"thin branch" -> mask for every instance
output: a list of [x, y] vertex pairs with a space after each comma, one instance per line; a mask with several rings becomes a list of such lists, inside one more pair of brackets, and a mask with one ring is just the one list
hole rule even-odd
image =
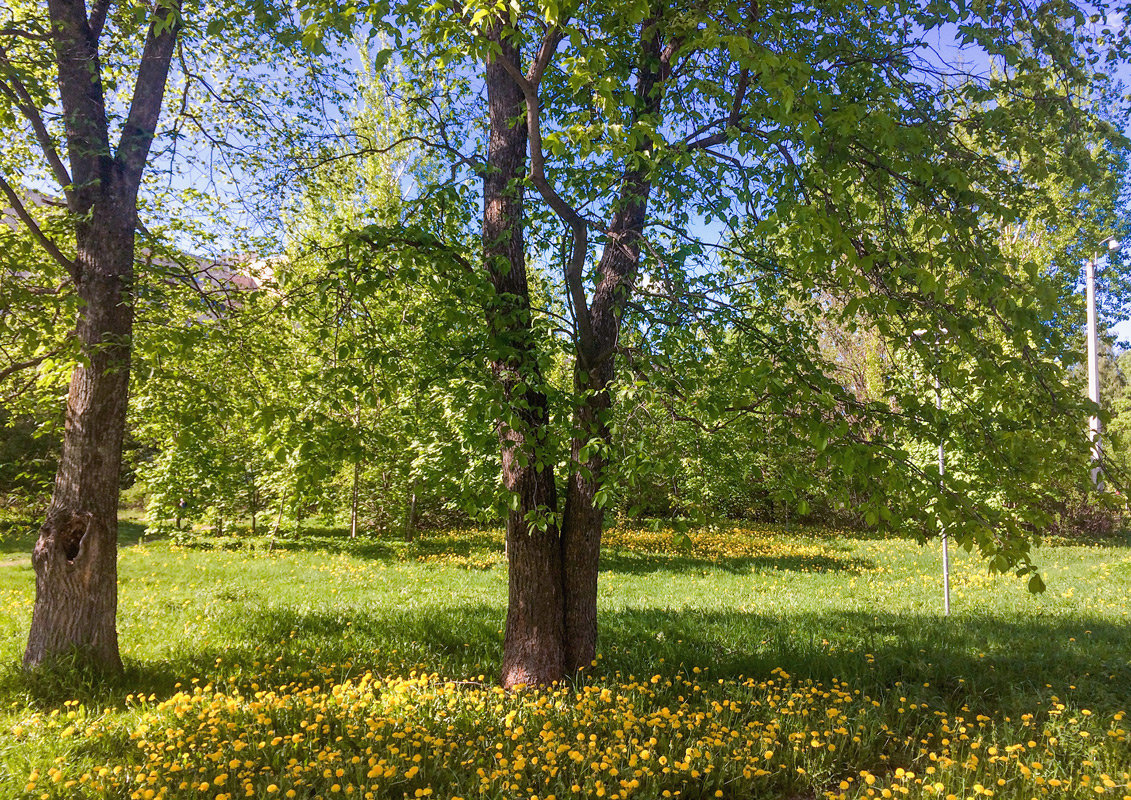
[[427, 147], [445, 151], [476, 174], [481, 174], [485, 166], [482, 162], [474, 161], [446, 142], [434, 141], [418, 135], [406, 135], [393, 141], [386, 146], [368, 146], [345, 152], [338, 153], [309, 161], [305, 166], [308, 170], [325, 166], [336, 161], [353, 158], [361, 156], [382, 155], [386, 154], [409, 142], [416, 142]]
[[9, 97], [31, 125], [44, 156], [49, 165], [56, 180], [64, 192], [69, 205], [71, 201], [71, 178], [55, 147], [45, 123], [25, 85], [19, 79], [4, 49], [0, 47], [0, 64], [7, 72], [7, 80], [0, 79], [0, 90]]
[[0, 175], [0, 190], [5, 196], [14, 212], [50, 256], [56, 260], [68, 273], [77, 285], [82, 277], [78, 264], [65, 256], [59, 247], [41, 229], [30, 214], [12, 187], [4, 178]]
[[53, 287], [29, 287], [23, 290], [34, 296], [60, 296], [71, 284], [68, 282], [63, 282]]
[[[742, 108], [751, 79], [749, 69], [744, 68], [740, 71], [730, 112], [726, 118], [715, 120], [702, 126], [687, 136], [682, 144], [686, 149], [704, 149], [725, 143], [728, 138], [726, 128], [737, 127], [742, 119]], [[721, 125], [725, 129], [710, 136], [703, 136], [706, 131]], [[760, 77], [761, 73], [754, 76], [753, 80], [757, 81]]]
[[51, 41], [51, 36], [47, 33], [34, 33], [24, 29], [7, 27], [5, 28], [0, 28], [0, 36], [15, 37], [23, 38], [35, 41], [42, 41], [47, 42]]
[[62, 352], [67, 346], [61, 346], [50, 351], [21, 362], [15, 362], [0, 370], [0, 382], [12, 375], [20, 371], [37, 366]]
[[537, 89], [548, 65], [564, 35], [563, 25], [568, 23], [568, 17], [548, 29], [540, 45], [537, 53], [527, 72], [527, 80]]
[[571, 253], [564, 271], [564, 275], [581, 343], [579, 350], [583, 361], [588, 361], [588, 354], [594, 343], [592, 321], [583, 283], [584, 265], [588, 255], [588, 232], [589, 222], [557, 193], [545, 174], [545, 162], [540, 123], [538, 86], [545, 69], [562, 37], [556, 25], [546, 35], [539, 49], [537, 58], [530, 71], [530, 78], [525, 77], [517, 66], [502, 56], [497, 57], [500, 64], [522, 90], [527, 108], [527, 124], [531, 165], [529, 178], [546, 203], [570, 227], [573, 241]]

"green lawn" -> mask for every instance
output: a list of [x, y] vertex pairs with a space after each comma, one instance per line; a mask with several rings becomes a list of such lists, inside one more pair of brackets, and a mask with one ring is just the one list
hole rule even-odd
[[[313, 531], [300, 542], [281, 540], [275, 549], [210, 550], [142, 539], [140, 527], [126, 527], [120, 561], [120, 636], [127, 674], [109, 686], [63, 669], [27, 676], [16, 667], [29, 621], [35, 579], [22, 547], [0, 545], [0, 797], [514, 797], [827, 797], [1131, 797], [1131, 753], [1125, 716], [1131, 706], [1131, 549], [1126, 542], [1099, 547], [1049, 546], [1036, 553], [1049, 591], [1033, 598], [1015, 578], [989, 576], [975, 557], [958, 553], [953, 560], [953, 616], [942, 619], [938, 544], [756, 527], [698, 531], [691, 551], [674, 548], [670, 534], [617, 530], [608, 535], [601, 582], [600, 662], [578, 682], [552, 691], [503, 694], [493, 686], [500, 662], [507, 579], [498, 531], [428, 534], [416, 543], [346, 539], [336, 530]], [[1, 536], [27, 545], [30, 528], [10, 524]]]

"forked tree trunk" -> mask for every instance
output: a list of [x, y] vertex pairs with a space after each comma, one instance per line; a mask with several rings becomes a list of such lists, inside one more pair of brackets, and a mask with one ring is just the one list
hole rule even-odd
[[[575, 372], [575, 387], [583, 399], [575, 414], [570, 470], [562, 533], [566, 670], [571, 672], [588, 667], [596, 655], [597, 629], [597, 596], [600, 546], [604, 520], [604, 505], [598, 503], [598, 494], [605, 481], [606, 460], [601, 445], [609, 444], [611, 404], [609, 389], [615, 375], [616, 350], [624, 309], [633, 285], [644, 230], [651, 179], [643, 167], [631, 167], [624, 172], [618, 204], [611, 221], [606, 244], [597, 267], [597, 283], [589, 309], [590, 338], [579, 348], [590, 364], [578, 363]], [[641, 50], [635, 90], [639, 113], [644, 116], [659, 112], [666, 66], [658, 22], [652, 19], [642, 26]], [[589, 447], [583, 460], [582, 451], [589, 442], [600, 446]]]
[[63, 446], [54, 492], [32, 558], [36, 574], [36, 598], [24, 661], [28, 668], [72, 651], [99, 667], [116, 671], [121, 668], [116, 629], [117, 583], [116, 579], [117, 513], [121, 452], [126, 417], [133, 307], [131, 294], [134, 220], [132, 209], [103, 207], [98, 223], [79, 231], [78, 254], [85, 271], [77, 290], [83, 302], [77, 327], [85, 362], [74, 369], [68, 392]]
[[[64, 193], [74, 224], [76, 256], [70, 261], [55, 246], [46, 248], [70, 274], [81, 304], [76, 330], [82, 358], [72, 373], [67, 400], [63, 446], [52, 499], [32, 555], [36, 578], [36, 599], [23, 663], [30, 668], [72, 651], [89, 663], [111, 670], [121, 670], [116, 628], [117, 513], [121, 454], [127, 407], [133, 315], [134, 232], [137, 221], [137, 194], [160, 113], [172, 51], [181, 25], [179, 0], [163, 0], [150, 6], [151, 19], [140, 58], [132, 97], [116, 151], [110, 145], [98, 45], [105, 23], [105, 7], [88, 17], [84, 0], [48, 0], [52, 42], [70, 172], [47, 139], [41, 142], [52, 171]], [[25, 213], [24, 223], [36, 228]]]
[[[609, 442], [610, 387], [621, 318], [634, 279], [651, 185], [644, 163], [629, 159], [597, 272], [597, 285], [588, 308], [580, 284], [587, 224], [554, 193], [541, 169], [540, 137], [535, 136], [531, 178], [545, 199], [574, 229], [576, 255], [566, 275], [579, 323], [579, 356], [575, 382], [583, 400], [576, 412], [566, 501], [560, 530], [549, 440], [549, 417], [532, 325], [523, 246], [522, 180], [525, 174], [527, 138], [539, 123], [538, 79], [529, 76], [546, 65], [559, 39], [545, 39], [532, 72], [520, 83], [521, 54], [512, 39], [494, 35], [498, 53], [488, 64], [486, 73], [490, 126], [488, 165], [485, 175], [483, 228], [485, 265], [496, 292], [488, 313], [492, 339], [501, 354], [492, 364], [504, 395], [504, 412], [497, 426], [503, 455], [503, 481], [513, 500], [507, 523], [507, 558], [510, 571], [508, 613], [504, 648], [503, 685], [550, 683], [590, 664], [595, 656], [597, 636], [597, 582], [604, 511], [597, 499], [605, 480], [605, 459], [600, 444]], [[643, 26], [636, 87], [637, 115], [657, 114], [674, 47], [663, 50], [658, 20], [649, 20]], [[652, 145], [645, 140], [639, 146], [646, 151]]]

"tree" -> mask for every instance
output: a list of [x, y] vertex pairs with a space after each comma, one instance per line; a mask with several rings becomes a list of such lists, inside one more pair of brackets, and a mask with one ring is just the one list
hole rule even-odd
[[[1055, 16], [1023, 7], [841, 3], [834, 7], [784, 3], [686, 5], [639, 0], [603, 6], [545, 1], [534, 8], [474, 2], [458, 9], [409, 1], [394, 7], [403, 60], [423, 74], [464, 74], [484, 62], [483, 89], [461, 118], [486, 120], [486, 153], [453, 146], [461, 138], [439, 124], [426, 139], [482, 177], [482, 267], [494, 290], [486, 305], [491, 365], [502, 397], [497, 418], [504, 484], [512, 499], [506, 525], [510, 579], [503, 680], [507, 686], [554, 681], [589, 663], [595, 653], [597, 575], [604, 510], [610, 499], [612, 399], [626, 340], [657, 325], [710, 319], [740, 335], [749, 361], [736, 409], [772, 415], [812, 442], [817, 461], [877, 486], [864, 509], [870, 523], [890, 521], [902, 508], [928, 510], [966, 545], [979, 547], [995, 568], [1031, 574], [1027, 539], [1017, 519], [943, 488], [904, 445], [908, 438], [937, 437], [950, 420], [906, 384], [892, 385], [882, 402], [855, 396], [835, 379], [838, 370], [821, 355], [818, 319], [830, 313], [851, 331], [860, 319], [889, 347], [910, 349], [954, 390], [976, 384], [979, 401], [966, 409], [985, 452], [983, 463], [1007, 474], [1023, 471], [1011, 454], [1017, 430], [1031, 431], [1043, 415], [1080, 416], [1084, 407], [1065, 390], [1063, 341], [1053, 326], [1055, 291], [1036, 264], [1002, 250], [997, 233], [1041, 198], [1040, 177], [1061, 164], [1077, 189], [1095, 172], [1088, 144], [1113, 132], [1073, 100], [1095, 80], [1086, 61], [1096, 50], [1082, 10], [1065, 4]], [[529, 260], [531, 250], [560, 269], [554, 284], [567, 314], [532, 299]], [[956, 30], [956, 47], [990, 68], [965, 72], [927, 46], [933, 33]], [[911, 336], [924, 327], [951, 331], [946, 354]], [[572, 365], [572, 387], [554, 384], [549, 367], [562, 352]], [[641, 263], [659, 278], [653, 299], [639, 294]], [[389, 6], [375, 3], [370, 19], [386, 21]], [[1060, 449], [1084, 453], [1082, 437]], [[638, 364], [661, 368], [663, 360], [637, 359]], [[323, 14], [322, 25], [350, 18]], [[573, 418], [562, 425], [561, 402]]]
[[[298, 522], [305, 511], [349, 512], [352, 534], [362, 528], [410, 537], [424, 512], [463, 512], [469, 498], [494, 497], [493, 481], [482, 479], [482, 441], [490, 429], [463, 398], [481, 394], [485, 367], [465, 354], [481, 344], [483, 321], [461, 309], [458, 300], [477, 290], [466, 269], [449, 272], [393, 239], [377, 242], [355, 232], [374, 220], [389, 227], [425, 215], [402, 195], [401, 183], [433, 169], [428, 154], [389, 153], [386, 133], [400, 114], [369, 70], [361, 74], [349, 116], [335, 123], [336, 131], [305, 153], [288, 202], [285, 254], [271, 260], [255, 291], [233, 292], [217, 307], [202, 305], [195, 289], [175, 281], [145, 298], [154, 324], [143, 325], [138, 348], [139, 369], [131, 411], [132, 434], [152, 453], [137, 468], [148, 490], [153, 521], [176, 520], [179, 500], [192, 490], [187, 517], [207, 513], [228, 518], [266, 502]], [[445, 227], [434, 215], [419, 236], [434, 236]], [[450, 216], [464, 224], [468, 213], [458, 205]]]
[[[139, 48], [134, 87], [117, 142], [113, 142], [101, 60], [102, 36], [116, 28], [115, 21], [107, 26], [112, 4], [98, 1], [89, 9], [77, 0], [53, 0], [48, 5], [49, 31], [34, 14], [21, 7], [0, 49], [0, 91], [27, 123], [65, 199], [73, 230], [75, 255], [70, 258], [37, 224], [14, 185], [0, 176], [0, 190], [17, 216], [58, 263], [74, 286], [79, 303], [76, 335], [81, 352], [70, 381], [62, 452], [51, 502], [33, 554], [36, 577], [36, 600], [24, 663], [31, 667], [73, 648], [108, 670], [121, 668], [116, 631], [116, 553], [119, 474], [126, 415], [133, 317], [134, 233], [137, 223], [137, 196], [160, 113], [169, 66], [181, 24], [180, 0], [157, 1], [148, 11], [144, 42]], [[50, 44], [58, 94], [54, 98], [47, 77], [22, 63], [29, 46]], [[43, 107], [57, 100], [62, 115], [66, 163], [44, 118]], [[129, 44], [134, 24], [120, 30]]]
[[[305, 68], [284, 79], [261, 69], [266, 63], [285, 71], [301, 48], [289, 6], [261, 2], [203, 9], [181, 0], [158, 0], [136, 7], [99, 0], [49, 0], [45, 7], [30, 0], [5, 5], [0, 38], [0, 116], [4, 146], [0, 155], [0, 197], [51, 264], [44, 270], [41, 256], [11, 270], [28, 295], [58, 297], [60, 309], [77, 308], [75, 326], [53, 326], [30, 357], [10, 366], [41, 370], [55, 357], [73, 367], [67, 396], [62, 450], [52, 498], [33, 556], [37, 579], [36, 601], [24, 663], [30, 667], [74, 649], [93, 664], [112, 670], [121, 668], [115, 624], [117, 505], [138, 296], [167, 278], [166, 270], [155, 268], [153, 254], [165, 244], [155, 239], [138, 249], [138, 230], [160, 229], [163, 214], [175, 222], [173, 238], [203, 206], [222, 205], [220, 185], [238, 196], [242, 185], [279, 162], [272, 159], [321, 124], [341, 97], [334, 89], [310, 93], [308, 85], [324, 80], [318, 64], [304, 57]], [[170, 176], [202, 166], [217, 203], [211, 204]], [[158, 127], [168, 82], [172, 82], [180, 101], [171, 125]], [[240, 240], [240, 225], [223, 228], [228, 247]], [[261, 103], [264, 93], [276, 97], [277, 105]], [[52, 213], [56, 204], [63, 205], [61, 221]], [[157, 187], [157, 171], [170, 180]], [[39, 345], [58, 339], [62, 347]], [[148, 225], [139, 222], [144, 207]]]

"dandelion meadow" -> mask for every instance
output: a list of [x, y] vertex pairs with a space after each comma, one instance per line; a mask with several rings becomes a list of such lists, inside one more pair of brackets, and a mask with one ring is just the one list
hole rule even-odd
[[600, 592], [602, 635], [597, 663], [574, 682], [506, 693], [496, 685], [506, 601], [506, 568], [499, 531], [434, 532], [411, 544], [347, 537], [339, 530], [314, 530], [300, 540], [201, 539], [184, 543], [138, 541], [121, 549], [119, 620], [127, 673], [106, 685], [62, 666], [28, 675], [16, 668], [29, 622], [35, 579], [14, 525], [0, 559], [0, 643], [5, 670], [0, 677], [0, 798], [539, 798], [957, 798], [1131, 798], [1131, 601], [1131, 548], [1125, 540], [1100, 546], [1046, 545], [1038, 551], [1049, 591], [1032, 597], [1014, 577], [990, 576], [976, 555], [954, 557], [953, 616], [941, 617], [938, 545], [834, 531], [741, 526], [695, 530], [688, 545], [668, 530], [612, 529], [606, 537]]

